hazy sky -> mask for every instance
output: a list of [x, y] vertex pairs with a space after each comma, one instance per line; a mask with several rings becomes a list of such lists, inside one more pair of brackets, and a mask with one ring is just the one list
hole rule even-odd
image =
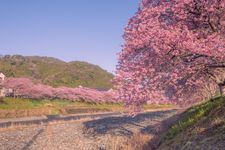
[[52, 56], [66, 61], [77, 60], [81, 60], [96, 64], [111, 72], [114, 70], [117, 62], [116, 55], [121, 49], [123, 42], [122, 36], [124, 27], [127, 23], [129, 18], [133, 16], [137, 10], [139, 0], [0, 0], [0, 54], [14, 54], [29, 55]]

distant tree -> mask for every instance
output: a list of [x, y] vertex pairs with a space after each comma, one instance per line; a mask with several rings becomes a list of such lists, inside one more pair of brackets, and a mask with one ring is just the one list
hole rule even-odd
[[118, 90], [118, 99], [122, 100], [128, 105], [140, 106], [147, 101], [158, 103], [163, 100], [173, 100], [174, 103], [182, 105], [189, 105], [200, 101], [206, 97], [207, 87], [213, 87], [217, 86], [217, 90], [213, 89], [212, 93], [215, 94], [218, 90], [218, 86], [225, 81], [224, 73], [225, 71], [225, 0], [143, 0], [138, 11], [135, 16], [131, 18], [128, 25], [125, 29], [124, 37], [125, 41], [122, 51], [119, 55], [119, 61], [114, 81]]

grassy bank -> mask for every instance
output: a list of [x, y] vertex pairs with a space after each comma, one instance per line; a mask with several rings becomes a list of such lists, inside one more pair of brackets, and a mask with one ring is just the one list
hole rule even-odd
[[225, 146], [225, 97], [221, 97], [206, 102], [202, 104], [192, 107], [182, 114], [180, 119], [175, 125], [170, 128], [166, 134], [162, 136], [161, 143], [162, 143], [159, 148], [164, 150], [169, 149], [213, 149], [211, 148], [217, 149], [224, 148]]
[[28, 117], [36, 116], [49, 115], [60, 115], [58, 114], [64, 115], [82, 113], [106, 112], [116, 111], [120, 111], [124, 110], [122, 104], [97, 104], [81, 102], [75, 102], [64, 100], [54, 99], [56, 100], [48, 100], [42, 99], [44, 100], [23, 99], [17, 98], [19, 99], [11, 98], [3, 98], [0, 102], [0, 118], [7, 118]]
[[78, 108], [85, 107], [94, 108], [105, 109], [107, 108], [112, 110], [122, 108], [122, 104], [98, 104], [82, 102], [77, 102], [79, 101], [74, 102], [67, 100], [59, 100], [61, 99], [49, 100], [45, 99], [41, 100], [25, 99], [17, 98], [18, 99], [12, 98], [3, 98], [1, 102], [0, 100], [0, 110], [5, 109], [3, 110], [18, 109], [34, 109], [38, 108], [49, 107], [62, 108], [70, 106], [71, 107], [80, 107]]
[[[104, 103], [98, 104], [82, 102], [78, 102], [78, 101], [74, 102], [66, 100], [61, 100], [57, 99], [53, 100], [48, 100], [42, 99], [44, 100], [23, 99], [7, 98], [3, 98], [0, 102], [0, 118], [6, 118], [27, 117], [35, 116], [48, 115], [60, 115], [58, 114], [65, 115], [72, 114], [85, 113], [106, 112], [122, 112], [126, 111], [121, 103]], [[171, 107], [171, 105], [145, 105], [144, 108], [145, 110], [154, 109], [158, 109]]]

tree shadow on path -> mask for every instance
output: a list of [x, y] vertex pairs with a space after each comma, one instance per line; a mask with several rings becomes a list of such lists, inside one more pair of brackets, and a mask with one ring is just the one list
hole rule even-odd
[[29, 148], [34, 142], [38, 137], [40, 134], [44, 132], [44, 129], [42, 129], [38, 131], [37, 134], [34, 135], [31, 139], [22, 149], [23, 150], [28, 150]]
[[[168, 110], [164, 111], [148, 112], [139, 114], [134, 117], [129, 116], [125, 115], [122, 116], [108, 117], [96, 120], [88, 121], [83, 123], [84, 127], [83, 131], [87, 134], [91, 134], [94, 136], [98, 135], [107, 134], [123, 136], [127, 136], [129, 137], [133, 135], [135, 131], [142, 132], [143, 132], [149, 128], [150, 128], [149, 124], [152, 122], [152, 123], [156, 123], [161, 121], [166, 118], [167, 118], [168, 114], [173, 114], [177, 111], [175, 110]], [[148, 129], [148, 133], [152, 130]]]

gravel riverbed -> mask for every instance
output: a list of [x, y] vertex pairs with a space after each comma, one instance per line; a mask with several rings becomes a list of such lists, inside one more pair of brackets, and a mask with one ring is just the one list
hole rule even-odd
[[141, 133], [151, 135], [155, 135], [156, 125], [162, 121], [176, 114], [177, 110], [164, 110], [166, 111], [145, 112], [147, 113], [140, 114], [134, 117], [124, 116], [126, 115], [117, 116], [113, 116], [91, 120], [83, 120], [63, 122], [51, 123], [40, 125], [21, 127], [16, 127], [5, 129], [0, 130], [0, 150], [118, 150], [123, 149], [124, 144], [128, 141], [131, 136], [136, 133]]

